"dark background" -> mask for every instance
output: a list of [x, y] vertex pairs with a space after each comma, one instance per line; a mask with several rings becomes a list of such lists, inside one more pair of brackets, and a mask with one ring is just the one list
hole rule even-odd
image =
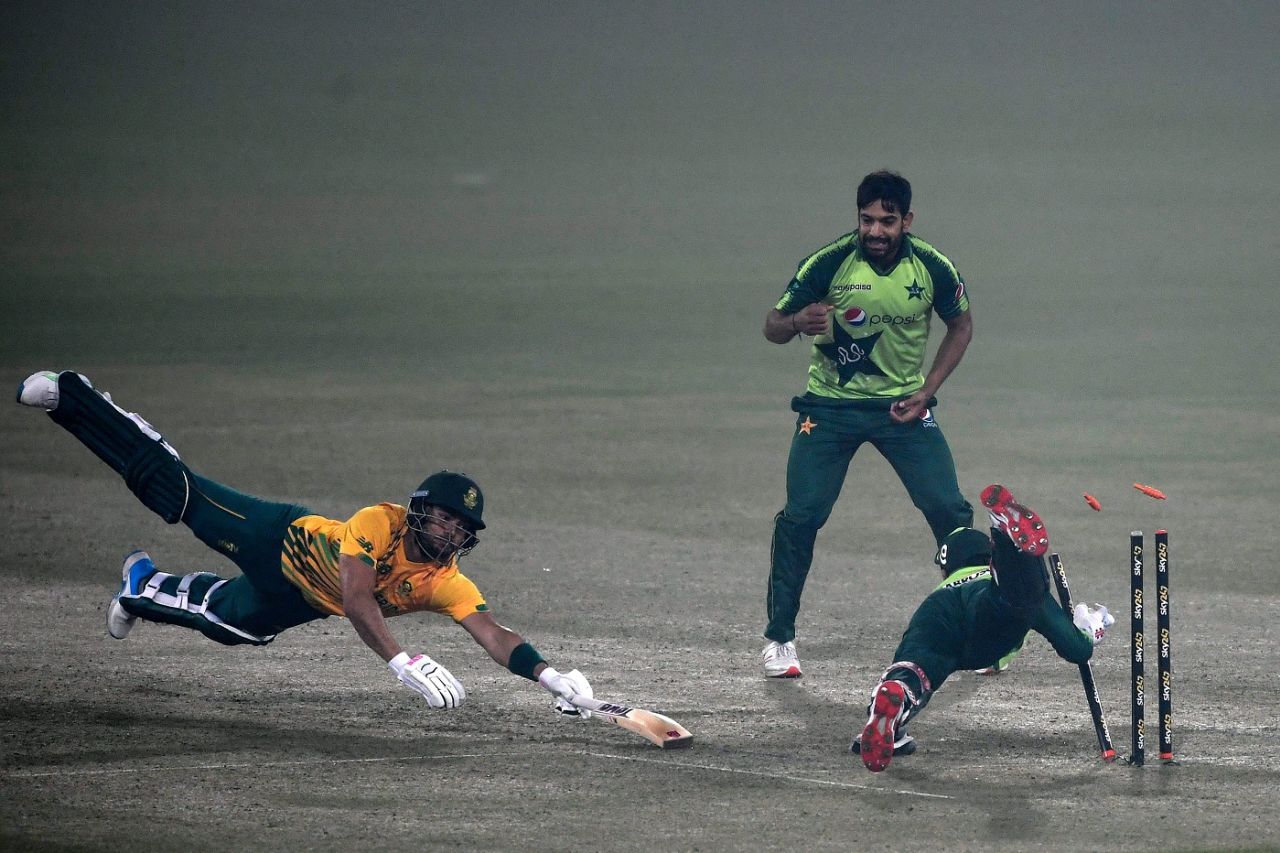
[[[452, 715], [429, 714], [336, 619], [290, 632], [266, 650], [225, 650], [176, 630], [146, 625], [119, 645], [100, 626], [122, 554], [145, 545], [168, 571], [233, 571], [185, 534], [151, 519], [105, 468], [35, 412], [0, 408], [1, 579], [1, 842], [16, 848], [129, 849], [141, 829], [161, 848], [306, 847], [888, 848], [908, 819], [922, 844], [1050, 849], [1275, 846], [1275, 570], [1270, 543], [1279, 430], [1274, 264], [1280, 242], [1280, 63], [1272, 4], [740, 4], [5, 3], [0, 22], [0, 365], [14, 386], [35, 368], [77, 368], [157, 424], [196, 469], [255, 494], [304, 501], [334, 516], [405, 495], [431, 469], [466, 469], [486, 487], [490, 530], [466, 567], [502, 618], [564, 668], [581, 667], [601, 695], [665, 710], [696, 732], [695, 750], [670, 757], [607, 727], [554, 725], [541, 693], [497, 668], [445, 619], [416, 615], [391, 624], [407, 646], [431, 652], [469, 685], [469, 705]], [[916, 186], [914, 231], [949, 255], [968, 281], [977, 333], [938, 406], [967, 494], [999, 479], [1043, 513], [1078, 595], [1124, 611], [1128, 530], [1171, 529], [1178, 769], [1101, 767], [1075, 673], [1037, 639], [999, 680], [957, 677], [915, 726], [922, 752], [874, 778], [842, 751], [913, 607], [936, 581], [927, 529], [882, 460], [864, 449], [820, 543], [800, 623], [803, 682], [765, 685], [757, 669], [771, 518], [781, 504], [792, 395], [803, 389], [804, 348], [765, 343], [760, 323], [803, 256], [854, 226], [853, 188], [875, 167], [900, 169]], [[1095, 661], [1117, 743], [1127, 743], [1127, 636], [1115, 630]], [[1165, 489], [1164, 504], [1137, 494], [1135, 480]]]

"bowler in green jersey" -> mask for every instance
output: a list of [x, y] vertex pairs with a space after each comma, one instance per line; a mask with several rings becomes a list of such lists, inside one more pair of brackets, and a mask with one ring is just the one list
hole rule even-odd
[[[787, 468], [787, 501], [775, 519], [766, 605], [768, 644], [762, 652], [765, 675], [772, 678], [794, 678], [802, 675], [794, 642], [801, 595], [811, 564], [817, 531], [828, 521], [855, 451], [868, 442], [890, 462], [916, 508], [922, 512], [937, 544], [952, 530], [972, 524], [972, 508], [960, 492], [950, 448], [932, 411], [936, 393], [961, 360], [973, 333], [966, 285], [950, 261], [935, 248], [909, 232], [912, 220], [910, 183], [897, 173], [878, 171], [866, 176], [857, 189], [858, 230], [840, 237], [804, 260], [765, 322], [764, 336], [781, 345], [800, 335], [813, 336], [807, 389], [791, 403], [797, 415]], [[931, 319], [936, 313], [947, 329], [927, 374], [924, 361]]]

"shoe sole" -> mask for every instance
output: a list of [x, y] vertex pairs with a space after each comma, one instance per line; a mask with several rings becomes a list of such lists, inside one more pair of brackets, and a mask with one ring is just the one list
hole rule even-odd
[[792, 666], [783, 672], [775, 674], [766, 672], [766, 678], [777, 680], [780, 679], [798, 679], [802, 677], [802, 672], [798, 666]]
[[[899, 735], [895, 741], [893, 753], [894, 757], [899, 757], [913, 755], [917, 750], [917, 743], [913, 737]], [[859, 755], [861, 750], [860, 740], [856, 737], [850, 747], [851, 754]]]
[[[1042, 556], [1047, 552], [1049, 544], [1046, 529], [1040, 516], [1033, 510], [1015, 501], [1010, 491], [1002, 485], [992, 484], [982, 491], [981, 502], [990, 512], [1001, 516], [997, 523], [1020, 551], [1037, 557]], [[1010, 508], [1019, 515], [1020, 519], [1012, 519], [1009, 514]]]
[[881, 772], [889, 766], [893, 757], [896, 734], [896, 720], [905, 700], [905, 695], [901, 693], [901, 687], [884, 683], [876, 692], [871, 716], [861, 735], [860, 742], [860, 756], [867, 769], [872, 772]]

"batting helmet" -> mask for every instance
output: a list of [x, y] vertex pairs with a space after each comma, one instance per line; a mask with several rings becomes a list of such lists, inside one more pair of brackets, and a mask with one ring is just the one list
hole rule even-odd
[[484, 496], [475, 481], [464, 474], [451, 472], [446, 469], [435, 473], [426, 478], [410, 497], [410, 510], [419, 514], [424, 506], [439, 506], [449, 510], [466, 520], [475, 532], [486, 528], [483, 518]]

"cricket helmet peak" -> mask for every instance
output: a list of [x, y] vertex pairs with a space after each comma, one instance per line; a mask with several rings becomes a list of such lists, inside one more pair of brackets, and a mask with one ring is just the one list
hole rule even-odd
[[988, 535], [974, 528], [961, 527], [954, 530], [944, 538], [933, 560], [940, 568], [944, 576], [962, 568], [989, 565], [992, 552], [992, 543]]

